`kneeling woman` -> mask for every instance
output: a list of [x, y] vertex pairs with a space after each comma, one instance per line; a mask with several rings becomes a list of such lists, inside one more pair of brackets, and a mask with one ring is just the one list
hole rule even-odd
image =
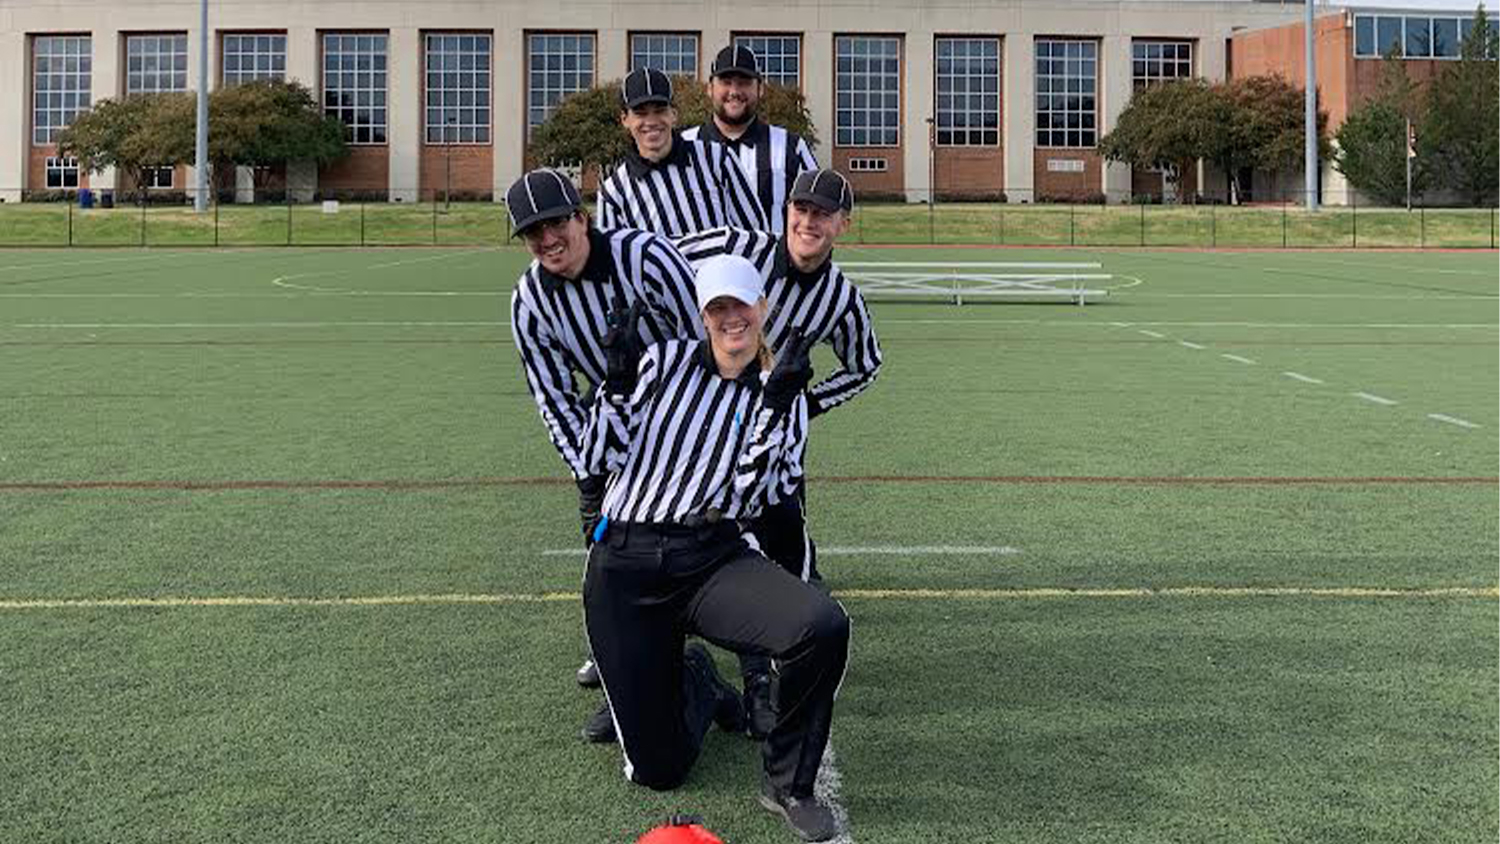
[[811, 377], [810, 342], [795, 338], [784, 344], [782, 360], [774, 363], [761, 335], [767, 308], [759, 272], [744, 258], [725, 256], [706, 261], [696, 278], [697, 300], [709, 340], [673, 340], [641, 351], [633, 325], [635, 314], [616, 312], [605, 344], [609, 362], [606, 386], [596, 404], [587, 442], [593, 472], [610, 475], [599, 528], [589, 559], [583, 592], [588, 633], [617, 729], [628, 779], [656, 789], [674, 788], [685, 779], [712, 721], [729, 730], [740, 729], [739, 695], [722, 681], [702, 645], [683, 646], [692, 633], [732, 651], [773, 656], [779, 666], [778, 722], [764, 742], [761, 802], [807, 840], [824, 840], [838, 833], [832, 812], [813, 797], [813, 786], [829, 733], [834, 697], [846, 664], [849, 621], [839, 604], [769, 561], [742, 538], [739, 522], [757, 514], [774, 492], [777, 475], [804, 446], [807, 412], [804, 390]]

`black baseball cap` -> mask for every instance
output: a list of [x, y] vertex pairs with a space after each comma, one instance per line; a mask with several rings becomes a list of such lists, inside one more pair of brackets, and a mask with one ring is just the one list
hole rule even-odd
[[710, 78], [725, 75], [741, 75], [760, 80], [762, 76], [759, 70], [757, 58], [752, 50], [744, 46], [732, 44], [721, 49], [712, 63]]
[[807, 201], [827, 211], [841, 210], [845, 212], [852, 211], [854, 196], [853, 190], [844, 176], [834, 169], [822, 169], [818, 170], [805, 171], [798, 175], [788, 198], [788, 202]]
[[516, 236], [535, 223], [568, 216], [582, 208], [583, 204], [578, 190], [566, 176], [554, 170], [544, 168], [531, 171], [525, 174], [510, 187], [507, 193], [507, 205], [512, 221], [512, 237]]
[[625, 109], [633, 109], [641, 105], [652, 103], [671, 105], [673, 94], [672, 84], [669, 78], [662, 72], [653, 68], [638, 68], [627, 75], [621, 85], [622, 104]]

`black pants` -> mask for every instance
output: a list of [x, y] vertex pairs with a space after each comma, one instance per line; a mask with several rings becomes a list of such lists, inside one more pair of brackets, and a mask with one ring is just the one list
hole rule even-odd
[[[806, 485], [804, 479], [799, 484], [794, 495], [765, 510], [751, 522], [750, 529], [765, 556], [795, 577], [808, 582], [822, 583], [816, 564], [816, 547], [807, 530], [805, 514]], [[746, 678], [771, 672], [770, 658], [759, 654], [740, 653], [741, 674]]]
[[707, 531], [669, 526], [614, 523], [591, 551], [584, 586], [586, 626], [625, 758], [625, 773], [632, 781], [661, 790], [680, 785], [696, 759], [714, 712], [712, 693], [700, 684], [684, 683], [682, 652], [686, 635], [695, 634], [731, 651], [774, 657], [780, 665], [777, 724], [763, 745], [764, 770], [772, 785], [797, 796], [810, 796], [829, 733], [833, 702], [847, 660], [849, 621], [841, 607], [825, 594], [785, 572], [748, 547], [731, 523]]

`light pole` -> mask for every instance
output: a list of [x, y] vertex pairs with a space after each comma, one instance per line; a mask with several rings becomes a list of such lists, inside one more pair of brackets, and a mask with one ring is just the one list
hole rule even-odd
[[1305, 93], [1305, 177], [1306, 207], [1308, 211], [1316, 211], [1318, 206], [1317, 194], [1319, 182], [1316, 107], [1316, 83], [1314, 17], [1315, 0], [1305, 0], [1305, 56], [1306, 70]]
[[209, 47], [208, 20], [208, 0], [200, 0], [198, 68], [198, 80], [196, 104], [195, 181], [194, 209], [198, 213], [206, 212], [208, 205], [208, 161], [208, 51]]
[[451, 151], [455, 134], [457, 130], [456, 123], [457, 116], [450, 114], [446, 119], [446, 124], [444, 128], [445, 150], [445, 197], [444, 206], [445, 214], [450, 208], [451, 182]]

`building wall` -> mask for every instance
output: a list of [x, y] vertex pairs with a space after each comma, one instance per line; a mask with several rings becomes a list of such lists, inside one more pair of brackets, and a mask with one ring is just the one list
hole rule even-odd
[[[364, 188], [379, 180], [393, 199], [411, 199], [433, 182], [432, 155], [423, 145], [421, 32], [440, 30], [494, 31], [493, 122], [487, 188], [498, 196], [521, 172], [525, 130], [525, 32], [539, 30], [578, 30], [596, 34], [596, 79], [618, 79], [626, 71], [631, 31], [699, 32], [699, 74], [734, 31], [801, 33], [803, 87], [822, 142], [816, 153], [825, 164], [872, 151], [834, 148], [834, 38], [837, 34], [901, 34], [903, 41], [901, 144], [878, 152], [890, 158], [886, 173], [856, 176], [860, 189], [904, 191], [909, 199], [925, 199], [935, 170], [939, 192], [981, 185], [1021, 197], [1056, 186], [1054, 176], [1040, 177], [1034, 139], [1034, 40], [1040, 36], [1090, 37], [1100, 40], [1099, 129], [1106, 132], [1130, 96], [1130, 42], [1133, 37], [1183, 38], [1198, 43], [1198, 71], [1214, 79], [1224, 71], [1223, 45], [1237, 29], [1258, 30], [1296, 22], [1302, 6], [1232, 0], [1079, 0], [1062, 4], [1037, 0], [864, 0], [813, 0], [791, 5], [770, 0], [679, 2], [663, 0], [589, 0], [559, 5], [507, 0], [441, 0], [405, 4], [340, 1], [311, 4], [292, 0], [215, 4], [211, 10], [213, 80], [217, 79], [220, 31], [270, 30], [287, 32], [287, 74], [319, 90], [319, 31], [389, 30], [390, 56], [388, 144], [357, 152], [351, 160], [326, 170], [323, 187]], [[128, 31], [188, 30], [191, 56], [198, 50], [196, 8], [169, 0], [71, 0], [65, 21], [52, 0], [11, 0], [0, 7], [0, 196], [30, 184], [29, 104], [24, 91], [31, 69], [22, 56], [28, 35], [86, 28], [95, 38], [94, 99], [118, 94], [119, 34]], [[941, 150], [933, 161], [927, 133], [934, 108], [934, 38], [940, 35], [981, 35], [1001, 38], [1001, 144], [983, 151]], [[1093, 163], [1086, 170], [1087, 191], [1129, 190], [1129, 168]], [[461, 154], [463, 184], [485, 183], [483, 155]], [[291, 186], [306, 191], [310, 173], [289, 173]]]

